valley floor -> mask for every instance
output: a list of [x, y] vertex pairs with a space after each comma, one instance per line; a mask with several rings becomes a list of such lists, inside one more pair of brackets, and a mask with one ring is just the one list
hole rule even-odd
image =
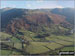
[[[6, 36], [7, 36], [8, 39], [9, 36], [11, 40], [7, 42], [2, 42], [1, 40], [1, 51], [0, 49], [1, 55], [59, 55], [60, 50], [61, 52], [66, 51], [73, 51], [74, 53], [74, 40], [73, 35], [67, 36], [59, 36], [53, 35], [49, 36], [44, 39], [45, 41], [42, 40], [41, 42], [39, 38], [38, 37], [36, 41], [36, 38], [34, 38], [32, 39], [31, 37], [30, 42], [25, 42], [23, 43], [20, 39], [12, 37], [10, 36], [12, 35], [5, 34], [5, 32], [3, 36], [3, 37], [0, 37], [3, 41], [4, 39], [2, 38], [5, 38], [6, 39]], [[2, 32], [1, 34], [3, 34]], [[6, 35], [5, 37], [4, 35]]]

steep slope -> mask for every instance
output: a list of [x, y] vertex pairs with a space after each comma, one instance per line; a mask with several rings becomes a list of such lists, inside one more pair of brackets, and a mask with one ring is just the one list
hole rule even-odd
[[72, 24], [74, 24], [74, 13], [75, 9], [73, 8], [64, 8], [62, 9], [56, 8], [50, 11], [55, 14], [64, 15], [66, 17], [66, 21], [67, 21]]
[[[49, 10], [46, 10], [44, 8], [44, 11], [38, 10], [34, 10], [22, 9], [18, 9], [14, 8], [14, 9], [7, 10], [3, 12], [2, 13], [1, 18], [2, 16], [1, 21], [2, 26], [1, 24], [2, 27], [2, 30], [4, 30], [10, 33], [15, 33], [19, 31], [20, 30], [27, 30], [35, 32], [38, 31], [47, 31], [43, 28], [48, 27], [46, 28], [51, 28], [55, 25], [60, 25], [58, 26], [62, 25], [61, 26], [66, 28], [70, 28], [73, 26], [66, 20], [66, 16], [61, 14], [60, 15], [56, 13], [54, 13], [56, 11], [56, 9], [55, 9], [51, 11], [51, 10], [50, 9], [51, 12], [49, 12]], [[59, 11], [62, 12], [62, 11], [57, 9], [58, 10], [59, 13]], [[53, 13], [52, 11], [54, 11]]]
[[17, 17], [20, 17], [25, 13], [23, 12], [27, 10], [19, 9], [13, 8], [8, 10], [1, 9], [4, 11], [2, 12], [1, 13], [1, 25], [2, 23], [1, 27], [5, 27], [10, 21]]
[[[37, 54], [40, 55], [45, 55], [43, 54], [47, 55], [46, 54], [48, 55], [57, 54], [61, 51], [64, 51], [63, 48], [67, 51], [75, 51], [73, 50], [74, 48], [73, 42], [74, 44], [73, 38], [74, 40], [73, 35], [74, 37], [73, 30], [73, 25], [70, 21], [71, 19], [70, 17], [67, 21], [66, 18], [67, 20], [67, 16], [63, 14], [58, 13], [60, 14], [56, 14], [59, 12], [63, 13], [62, 12], [62, 10], [58, 10], [57, 8], [58, 12], [56, 13], [52, 12], [51, 8], [50, 10], [48, 9], [38, 9], [34, 10], [24, 9], [19, 9], [15, 8], [11, 9], [6, 9], [4, 8], [2, 12], [0, 13], [2, 13], [1, 18], [2, 16], [1, 21], [1, 26], [2, 26], [1, 28], [2, 32], [0, 32], [1, 35], [0, 40], [1, 38], [1, 51], [0, 49], [1, 55], [8, 55], [6, 56], [13, 55], [28, 55], [28, 54], [32, 56]], [[10, 41], [8, 42], [2, 42], [4, 41]], [[64, 47], [69, 47], [70, 45], [70, 48], [66, 48]], [[69, 17], [72, 16], [71, 14]]]

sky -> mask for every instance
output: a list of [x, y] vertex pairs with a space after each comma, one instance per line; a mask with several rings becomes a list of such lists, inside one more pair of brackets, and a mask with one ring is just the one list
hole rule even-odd
[[74, 8], [74, 0], [62, 0], [64, 1], [60, 0], [61, 1], [57, 0], [35, 0], [37, 1], [33, 0], [29, 1], [31, 0], [26, 1], [28, 0], [14, 0], [16, 1], [12, 0], [14, 1], [5, 0], [3, 1], [1, 1], [1, 8], [11, 7], [12, 8], [23, 8], [30, 9], [34, 9], [47, 8]]

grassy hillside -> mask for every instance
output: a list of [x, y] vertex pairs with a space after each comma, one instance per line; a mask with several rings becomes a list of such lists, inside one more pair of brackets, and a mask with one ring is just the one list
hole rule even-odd
[[[43, 39], [38, 38], [35, 38], [36, 35], [38, 35], [34, 33], [29, 31], [23, 31], [24, 37], [24, 39], [27, 39], [25, 40], [31, 42], [28, 44], [26, 43], [22, 44], [22, 40], [20, 38], [20, 40], [17, 38], [5, 33], [1, 32], [0, 32], [4, 37], [5, 35], [7, 36], [3, 38], [3, 37], [0, 38], [6, 39], [7, 37], [11, 39], [12, 40], [9, 42], [4, 43], [6, 42], [1, 42], [5, 44], [1, 45], [6, 47], [2, 47], [2, 49], [1, 54], [4, 55], [10, 55], [11, 54], [20, 55], [23, 53], [21, 52], [16, 51], [18, 52], [16, 54], [15, 49], [13, 49], [13, 52], [11, 48], [16, 48], [16, 50], [21, 50], [20, 51], [23, 49], [23, 51], [29, 54], [58, 54], [60, 50], [61, 51], [74, 51], [73, 46], [73, 35], [65, 36], [63, 36], [59, 35], [61, 36], [51, 35], [47, 37], [46, 36], [44, 40], [46, 41], [39, 41]], [[6, 46], [10, 46], [10, 49], [9, 47], [7, 48]], [[20, 35], [19, 35], [17, 36], [22, 36]], [[11, 38], [11, 37], [12, 37], [13, 38]], [[8, 51], [8, 52], [7, 53], [7, 51]]]
[[[34, 10], [22, 9], [15, 8], [13, 9], [13, 8], [11, 9], [3, 10], [1, 17], [2, 17], [1, 20], [1, 29], [2, 29], [0, 33], [1, 51], [0, 49], [1, 55], [8, 55], [6, 56], [13, 55], [23, 55], [23, 56], [28, 54], [31, 55], [37, 55], [35, 54], [42, 55], [46, 55], [59, 54], [60, 51], [74, 51], [73, 48], [74, 50], [73, 46], [74, 48], [73, 44], [74, 46], [74, 32], [73, 25], [74, 21], [73, 23], [74, 16], [73, 18], [73, 13], [72, 9], [67, 10], [69, 9], [38, 9]], [[72, 15], [70, 15], [71, 12]], [[66, 13], [63, 13], [64, 12]], [[69, 13], [69, 16], [68, 14]]]

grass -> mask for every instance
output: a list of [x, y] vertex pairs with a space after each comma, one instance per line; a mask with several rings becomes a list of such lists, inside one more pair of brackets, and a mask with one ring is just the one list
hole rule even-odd
[[13, 48], [13, 42], [1, 42], [9, 46], [12, 46]]
[[40, 44], [38, 46], [38, 43], [31, 43], [26, 49], [27, 52], [31, 54], [38, 54], [43, 53], [48, 51], [50, 50]]
[[24, 30], [18, 30], [24, 34], [24, 38], [30, 41], [37, 40], [34, 38], [36, 35], [36, 34], [30, 31]]
[[9, 55], [14, 55], [14, 56], [18, 55], [22, 55], [20, 52], [12, 51], [12, 54]]
[[72, 41], [72, 43], [74, 38], [70, 36], [58, 36], [56, 37], [62, 40], [71, 41]]
[[35, 44], [40, 45], [48, 45], [50, 43], [48, 42], [31, 42], [31, 44], [37, 45]]
[[11, 54], [12, 51], [10, 50], [0, 50], [2, 56], [3, 55], [7, 55]]
[[[51, 36], [46, 38], [46, 40], [52, 41], [56, 41], [54, 42], [64, 45], [73, 45], [73, 41], [72, 37], [62, 36], [57, 36], [53, 35]], [[71, 41], [71, 42], [70, 43], [70, 41]]]
[[3, 32], [0, 32], [0, 37], [1, 41], [7, 39], [5, 38], [9, 38], [13, 36]]
[[40, 46], [40, 45], [45, 46], [46, 46], [51, 49], [54, 50], [56, 48], [62, 47], [62, 45], [52, 42], [53, 43], [45, 42], [32, 42], [32, 44], [36, 45], [36, 44]]
[[74, 51], [74, 47], [65, 47], [60, 50], [62, 51]]
[[48, 40], [55, 39], [60, 38], [58, 39], [64, 40], [73, 41], [73, 36], [60, 36], [52, 35], [50, 36], [45, 38]]
[[8, 41], [9, 42], [8, 40], [5, 40], [9, 38], [10, 40], [10, 42], [18, 42], [22, 42], [20, 40], [15, 37], [13, 37], [13, 36], [3, 32], [0, 32], [0, 37], [1, 41]]
[[20, 40], [15, 37], [13, 37], [12, 39], [11, 37], [11, 42], [17, 43], [15, 42], [22, 42]]
[[7, 56], [10, 55], [8, 56], [13, 55], [21, 55], [21, 53], [19, 52], [14, 51], [10, 50], [0, 50], [1, 55]]
[[3, 38], [10, 37], [12, 36], [8, 34], [3, 32], [0, 32], [0, 37], [5, 37]]
[[14, 47], [18, 49], [22, 49], [22, 44], [20, 43], [14, 43]]
[[58, 48], [62, 47], [62, 45], [55, 43], [51, 43], [45, 46], [47, 46], [47, 47], [53, 50], [57, 49]]
[[[31, 54], [40, 54], [40, 53], [44, 53], [52, 50], [58, 49], [66, 45], [73, 45], [73, 37], [72, 36], [56, 36], [56, 35], [51, 35], [45, 38], [46, 40], [48, 40], [48, 41], [54, 41], [54, 42], [46, 42], [45, 40], [44, 42], [39, 42], [39, 40], [42, 40], [40, 38], [35, 38], [36, 34], [32, 32], [29, 31], [23, 31], [21, 30], [24, 33], [24, 38], [26, 38], [27, 40], [31, 41], [31, 44], [27, 46], [24, 44], [25, 47], [27, 47], [27, 48], [25, 48], [26, 49], [25, 51]], [[13, 37], [11, 38], [11, 42], [8, 42], [4, 44], [10, 45], [9, 46], [13, 46], [13, 42], [14, 42], [14, 47], [18, 49], [22, 49], [22, 44], [21, 41], [15, 37]], [[0, 37], [0, 38], [6, 39], [6, 38], [10, 38], [12, 36], [8, 34], [5, 33], [2, 33], [0, 32], [2, 36], [2, 37]], [[70, 51], [70, 50], [73, 50], [73, 47], [65, 47], [61, 49], [62, 51]], [[10, 50], [3, 50], [1, 51], [2, 52], [2, 54], [8, 54], [11, 53]], [[20, 53], [13, 51], [12, 54], [20, 54]], [[38, 42], [35, 42], [34, 40], [38, 41]], [[8, 51], [8, 52], [5, 51]], [[58, 52], [56, 51], [56, 52]], [[8, 53], [8, 52], [10, 52]]]
[[[63, 47], [65, 45], [73, 45], [73, 40], [72, 36], [67, 37], [69, 36], [61, 36], [51, 35], [50, 37], [46, 37], [46, 40], [53, 41], [55, 41], [50, 43], [48, 42], [31, 42], [31, 45], [28, 46], [26, 51], [30, 53], [31, 54], [42, 53], [50, 50], [48, 49], [49, 47], [52, 51], [53, 50]], [[47, 46], [48, 48], [44, 47]], [[70, 41], [72, 42], [67, 42]], [[64, 42], [64, 40], [65, 40], [65, 41]], [[66, 50], [67, 50], [67, 49], [66, 48]]]
[[73, 42], [69, 42], [56, 39], [55, 42], [59, 44], [66, 45], [73, 45]]

